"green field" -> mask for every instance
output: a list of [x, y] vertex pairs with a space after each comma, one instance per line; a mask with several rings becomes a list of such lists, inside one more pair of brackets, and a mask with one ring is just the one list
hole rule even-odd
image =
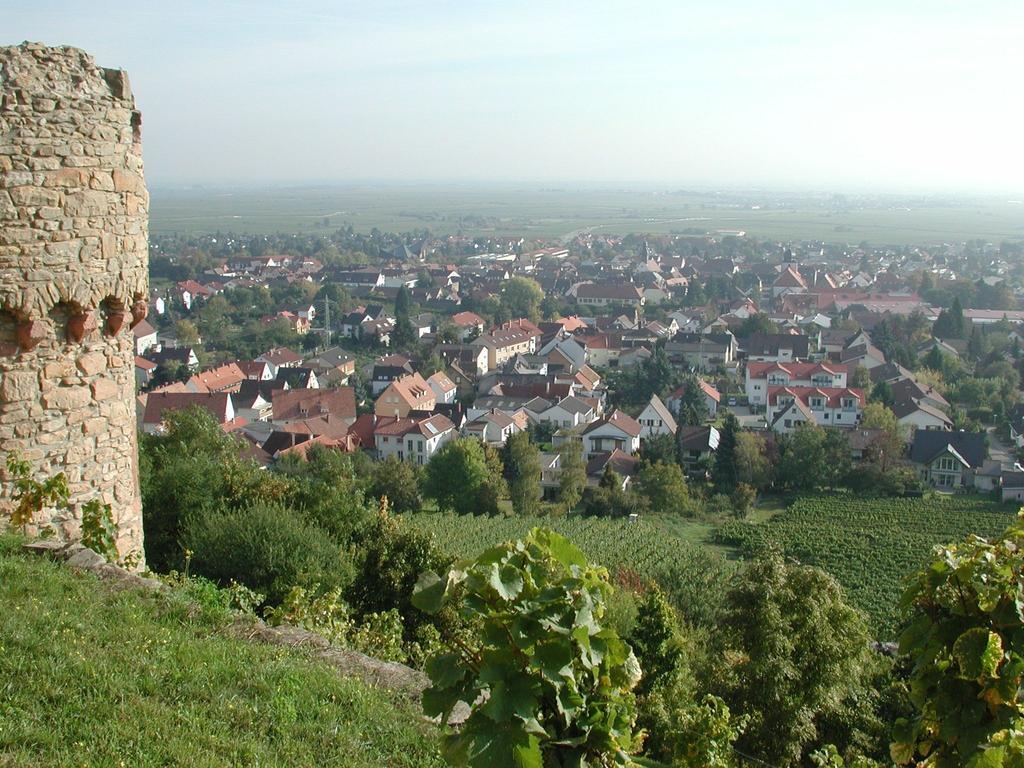
[[935, 546], [961, 540], [971, 532], [988, 537], [1000, 533], [1012, 522], [1015, 509], [986, 500], [968, 497], [938, 497], [922, 499], [864, 499], [834, 496], [800, 498], [785, 511], [762, 523], [730, 522], [720, 527], [716, 535], [718, 543], [738, 547], [749, 556], [769, 542], [779, 545], [786, 555], [829, 571], [845, 588], [852, 602], [867, 613], [879, 639], [893, 639], [898, 619], [895, 608], [902, 591], [905, 577], [927, 561]]
[[734, 566], [717, 549], [706, 544], [703, 536], [710, 531], [706, 526], [692, 527], [690, 536], [685, 538], [656, 520], [641, 520], [631, 523], [622, 519], [567, 517], [546, 517], [540, 518], [465, 516], [423, 513], [403, 516], [402, 520], [412, 528], [433, 534], [438, 545], [444, 550], [460, 558], [474, 557], [487, 548], [505, 541], [521, 538], [534, 526], [548, 527], [567, 537], [595, 562], [608, 568], [614, 578], [621, 568], [646, 580], [655, 580], [662, 586], [687, 618], [696, 623], [706, 623], [712, 620]]
[[326, 233], [350, 224], [358, 231], [403, 232], [428, 229], [435, 234], [463, 233], [471, 236], [520, 235], [529, 238], [569, 238], [581, 231], [609, 234], [719, 233], [738, 229], [758, 238], [900, 245], [931, 244], [979, 239], [995, 242], [1024, 239], [1024, 205], [1002, 198], [960, 198], [873, 196], [839, 198], [824, 194], [785, 195], [761, 192], [706, 192], [629, 189], [547, 189], [525, 186], [392, 186], [286, 187], [262, 189], [153, 189], [151, 201], [151, 229], [152, 233], [214, 234]]
[[225, 610], [195, 602], [178, 589], [160, 593], [138, 591], [71, 570], [41, 557], [20, 554], [16, 538], [0, 536], [0, 766], [403, 766], [407, 768], [442, 768], [436, 728], [422, 721], [415, 704], [340, 675], [337, 671], [308, 657], [301, 649], [256, 644], [231, 637], [227, 627], [232, 618]]

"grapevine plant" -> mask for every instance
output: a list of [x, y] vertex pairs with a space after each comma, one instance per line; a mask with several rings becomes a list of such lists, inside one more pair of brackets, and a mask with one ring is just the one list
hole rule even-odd
[[632, 732], [636, 714], [632, 690], [642, 676], [635, 656], [614, 630], [601, 625], [611, 588], [606, 569], [589, 565], [581, 551], [560, 535], [544, 529], [533, 529], [524, 539], [495, 547], [443, 575], [424, 573], [416, 586], [413, 603], [427, 612], [437, 612], [446, 601], [457, 599], [462, 617], [475, 629], [470, 640], [428, 659], [426, 670], [432, 683], [422, 696], [425, 715], [446, 722], [459, 701], [470, 707], [471, 713], [458, 730], [445, 738], [442, 752], [452, 766], [499, 768], [538, 768], [552, 766], [633, 766], [629, 753], [640, 745]]
[[910, 620], [900, 639], [900, 650], [912, 658], [910, 696], [916, 711], [914, 717], [897, 721], [890, 753], [898, 763], [916, 762], [918, 766], [985, 768], [1024, 766], [1024, 722], [1022, 688], [1024, 681], [1024, 518], [1020, 518], [1001, 536], [987, 539], [971, 535], [965, 542], [938, 549], [934, 561], [914, 577], [901, 602]]

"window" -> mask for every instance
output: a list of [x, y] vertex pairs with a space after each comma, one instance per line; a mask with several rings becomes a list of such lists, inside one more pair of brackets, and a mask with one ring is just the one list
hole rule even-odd
[[822, 409], [824, 406], [824, 399], [820, 397], [811, 397], [810, 400], [810, 407], [813, 409]]
[[956, 468], [955, 460], [951, 457], [943, 457], [938, 460], [938, 470], [949, 472], [954, 471]]
[[792, 423], [791, 419], [785, 419], [784, 422], [784, 426], [789, 429], [792, 425]]

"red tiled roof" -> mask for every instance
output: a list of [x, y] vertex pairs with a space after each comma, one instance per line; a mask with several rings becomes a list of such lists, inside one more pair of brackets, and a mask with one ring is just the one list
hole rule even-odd
[[855, 397], [860, 405], [864, 403], [863, 390], [846, 387], [821, 387], [800, 386], [782, 387], [769, 387], [767, 391], [768, 404], [777, 405], [779, 395], [790, 395], [807, 406], [810, 397], [815, 395], [824, 397], [828, 407], [838, 407], [842, 397]]

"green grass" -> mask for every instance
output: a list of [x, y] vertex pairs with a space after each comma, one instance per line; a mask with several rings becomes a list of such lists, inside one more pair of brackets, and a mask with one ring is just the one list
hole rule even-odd
[[827, 194], [780, 195], [761, 192], [669, 192], [651, 189], [550, 189], [510, 184], [485, 186], [399, 185], [387, 186], [197, 190], [152, 190], [151, 231], [155, 234], [174, 232], [185, 234], [228, 232], [255, 234], [287, 233], [326, 234], [349, 224], [362, 233], [374, 228], [395, 233], [426, 229], [436, 234], [463, 233], [472, 236], [505, 235], [567, 239], [583, 229], [605, 234], [717, 233], [721, 230], [741, 230], [760, 238], [792, 240], [817, 239], [836, 243], [931, 244], [979, 238], [994, 241], [1024, 239], [1024, 205], [1010, 203], [1004, 198], [961, 198], [871, 196], [838, 203]]
[[981, 497], [958, 496], [917, 499], [864, 499], [849, 495], [834, 495], [800, 497], [784, 511], [775, 513], [765, 520], [724, 523], [715, 534], [715, 540], [751, 555], [766, 544], [778, 545], [788, 556], [830, 572], [844, 587], [852, 603], [867, 614], [878, 637], [886, 640], [894, 638], [899, 621], [896, 605], [903, 590], [905, 578], [928, 561], [935, 546], [961, 540], [970, 533], [991, 537], [1000, 533], [1013, 521], [1015, 509]]
[[87, 574], [76, 575], [64, 566], [17, 552], [17, 539], [0, 537], [0, 766], [401, 766], [411, 768], [444, 765], [437, 755], [437, 732], [420, 720], [414, 706], [350, 679], [292, 649], [253, 644], [228, 637], [222, 631], [229, 618], [223, 611], [200, 609], [177, 592], [165, 595], [118, 589]]

